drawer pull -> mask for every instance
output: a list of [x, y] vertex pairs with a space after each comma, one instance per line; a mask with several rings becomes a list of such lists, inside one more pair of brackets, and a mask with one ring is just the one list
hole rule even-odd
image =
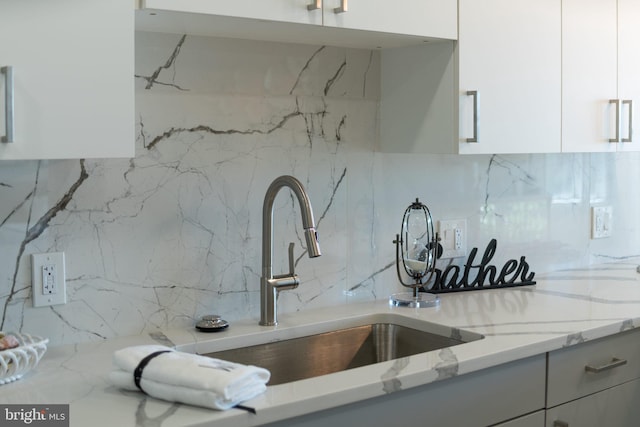
[[564, 421], [555, 420], [553, 424], [553, 427], [569, 427], [569, 423]]
[[626, 364], [627, 360], [623, 359], [613, 358], [609, 363], [599, 366], [595, 367], [590, 365], [585, 365], [585, 371], [592, 373], [599, 373], [618, 367]]

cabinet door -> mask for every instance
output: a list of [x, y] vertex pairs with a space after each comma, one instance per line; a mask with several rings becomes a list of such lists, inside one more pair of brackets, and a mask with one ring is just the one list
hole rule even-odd
[[[459, 150], [460, 154], [558, 152], [560, 148], [561, 120], [561, 0], [459, 0], [459, 30], [458, 45], [460, 145]], [[478, 114], [474, 114], [473, 103], [476, 99], [466, 94], [470, 91], [477, 91]], [[477, 123], [477, 142], [466, 142], [468, 138], [473, 138], [474, 119]]]
[[547, 410], [546, 421], [546, 427], [552, 427], [566, 426], [573, 427], [636, 427], [640, 418], [640, 380], [634, 380], [623, 384]]
[[[449, 39], [457, 39], [457, 4], [455, 0], [349, 0], [323, 0], [324, 16], [324, 25], [328, 26], [398, 34], [402, 34]], [[347, 3], [349, 9], [343, 12], [339, 9]]]
[[[133, 10], [129, 0], [32, 0], [28, 1], [0, 0], [0, 66], [11, 66], [14, 74], [14, 143], [0, 143], [0, 159], [40, 159], [106, 157], [134, 157], [134, 103]], [[0, 134], [5, 135], [5, 106], [3, 101], [0, 105]], [[0, 96], [4, 97], [7, 88], [0, 82]]]
[[454, 41], [444, 41], [407, 47], [383, 50], [381, 54], [381, 91], [379, 133], [379, 148], [381, 152], [402, 153], [425, 153], [448, 154], [457, 153], [458, 146], [454, 130], [457, 124], [454, 105]]
[[[493, 426], [506, 420], [512, 420], [514, 424], [506, 423], [504, 427], [542, 427], [544, 423], [544, 384], [545, 359], [543, 354], [455, 377], [421, 386], [412, 387], [384, 395], [351, 403], [330, 409], [276, 422], [268, 427], [306, 427], [351, 426], [385, 427], [390, 426], [440, 426], [444, 427]], [[535, 414], [530, 417], [524, 417], [523, 414]]]
[[307, 5], [315, 4], [315, 0], [271, 0], [267, 1], [243, 0], [216, 1], [206, 0], [142, 0], [141, 9], [155, 9], [167, 11], [183, 12], [207, 15], [216, 15], [229, 17], [259, 19], [273, 21], [314, 24], [322, 25], [322, 9], [308, 10]]
[[[618, 151], [640, 151], [640, 135], [632, 131], [635, 123], [637, 130], [640, 123], [640, 79], [640, 56], [637, 51], [640, 41], [640, 4], [637, 0], [618, 0], [618, 97], [624, 102], [621, 109], [621, 142], [617, 147]], [[628, 101], [632, 101], [633, 108], [629, 109]]]
[[608, 101], [617, 98], [617, 23], [616, 0], [563, 0], [563, 45], [562, 92], [563, 96], [562, 115], [562, 151], [567, 152], [595, 152], [616, 151], [617, 145], [608, 140], [615, 138], [616, 128], [616, 107]]

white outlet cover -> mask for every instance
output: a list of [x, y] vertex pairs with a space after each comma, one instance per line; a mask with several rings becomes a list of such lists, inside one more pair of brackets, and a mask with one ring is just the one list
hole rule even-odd
[[[66, 304], [66, 282], [65, 261], [64, 252], [51, 252], [53, 253], [35, 254], [31, 254], [32, 266], [32, 301], [34, 307], [48, 306], [62, 304]], [[45, 280], [51, 281], [45, 284]]]
[[438, 232], [441, 244], [443, 248], [443, 253], [441, 259], [445, 259], [463, 257], [467, 255], [467, 228], [466, 219], [461, 219], [459, 220], [442, 220], [438, 221]]

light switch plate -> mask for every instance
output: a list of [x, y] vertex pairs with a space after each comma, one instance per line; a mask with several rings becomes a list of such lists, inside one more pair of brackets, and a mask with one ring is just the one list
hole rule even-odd
[[60, 304], [66, 304], [66, 285], [64, 252], [52, 252], [54, 253], [32, 254], [32, 299], [34, 307], [48, 306]]
[[591, 239], [597, 239], [609, 237], [612, 235], [612, 219], [613, 212], [611, 206], [595, 206], [591, 208], [592, 212], [591, 219]]

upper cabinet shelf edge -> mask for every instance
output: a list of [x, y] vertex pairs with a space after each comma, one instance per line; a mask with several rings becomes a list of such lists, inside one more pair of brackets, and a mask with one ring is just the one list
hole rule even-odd
[[[228, 2], [214, 2], [203, 0], [138, 0], [136, 14], [136, 30], [281, 42], [289, 42], [373, 49], [415, 45], [434, 40], [444, 39], [453, 40], [457, 38], [457, 0], [396, 0], [392, 2], [379, 0], [335, 0], [273, 0], [269, 1], [239, 0]], [[336, 12], [344, 3], [348, 9], [344, 12]], [[317, 2], [319, 9], [313, 9]]]

